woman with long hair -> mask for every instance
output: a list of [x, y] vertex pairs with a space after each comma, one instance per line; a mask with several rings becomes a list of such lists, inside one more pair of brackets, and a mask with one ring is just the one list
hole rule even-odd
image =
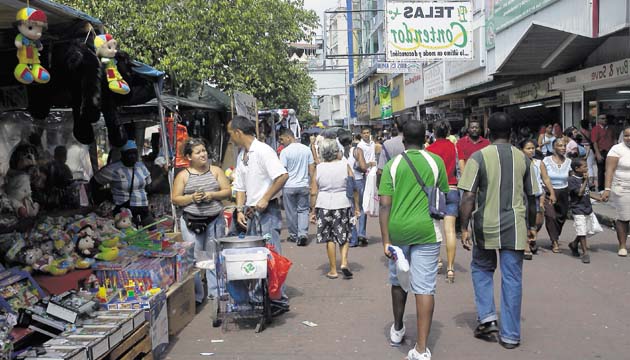
[[[211, 260], [216, 252], [216, 239], [225, 236], [225, 224], [222, 200], [230, 198], [232, 194], [229, 182], [221, 168], [209, 164], [207, 146], [203, 139], [195, 138], [188, 138], [183, 147], [183, 154], [189, 161], [191, 165], [183, 171], [179, 172], [174, 181], [172, 192], [172, 201], [182, 212], [180, 224], [183, 240], [194, 244], [194, 255], [196, 261]], [[208, 297], [216, 297], [218, 293], [216, 270], [206, 270]], [[195, 279], [195, 296], [198, 303], [203, 302], [204, 292], [201, 279], [198, 275]]]
[[548, 156], [552, 154], [553, 150], [551, 143], [557, 138], [553, 134], [554, 125], [548, 124], [542, 129], [544, 129], [539, 135], [538, 139], [539, 149], [543, 154], [544, 156]]

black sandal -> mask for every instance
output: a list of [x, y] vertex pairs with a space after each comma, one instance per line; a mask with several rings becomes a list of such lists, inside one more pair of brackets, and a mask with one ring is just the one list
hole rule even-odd
[[347, 268], [341, 268], [341, 270], [345, 279], [351, 279], [353, 277], [353, 273]]

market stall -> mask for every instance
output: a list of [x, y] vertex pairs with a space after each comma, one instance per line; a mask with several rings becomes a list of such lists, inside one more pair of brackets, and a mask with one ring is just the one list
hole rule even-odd
[[[194, 297], [186, 291], [192, 291], [193, 255], [191, 245], [182, 242], [178, 234], [169, 232], [173, 227], [172, 218], [161, 218], [145, 227], [133, 227], [131, 213], [122, 209], [114, 217], [111, 205], [95, 207], [90, 190], [78, 181], [68, 165], [74, 147], [86, 150], [77, 160], [93, 160], [78, 173], [94, 173], [101, 154], [96, 151], [98, 142], [109, 148], [119, 147], [135, 136], [137, 129], [120, 121], [120, 107], [145, 103], [155, 97], [163, 135], [162, 144], [168, 144], [161, 97], [162, 72], [118, 54], [110, 56], [99, 51], [99, 47], [113, 40], [103, 30], [100, 21], [68, 7], [49, 1], [0, 0], [0, 56], [3, 66], [0, 72], [0, 358], [15, 356], [37, 359], [81, 359], [160, 358], [168, 343], [169, 329], [172, 335], [182, 328], [182, 322], [194, 316]], [[23, 24], [42, 27], [40, 38], [26, 40]], [[179, 321], [169, 328], [168, 319], [176, 313]], [[116, 57], [118, 68], [112, 68], [107, 60]], [[166, 167], [170, 167], [170, 158], [166, 157]], [[174, 313], [167, 311], [170, 303]]]

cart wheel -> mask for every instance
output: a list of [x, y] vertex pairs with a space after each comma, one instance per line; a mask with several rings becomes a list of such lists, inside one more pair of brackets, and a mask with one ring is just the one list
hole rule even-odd
[[263, 278], [262, 282], [263, 300], [263, 320], [266, 324], [270, 324], [272, 320], [272, 315], [271, 302], [267, 285], [267, 280]]
[[214, 328], [218, 328], [219, 327], [222, 325], [222, 320], [220, 319], [215, 319], [214, 321], [213, 319], [212, 325]]

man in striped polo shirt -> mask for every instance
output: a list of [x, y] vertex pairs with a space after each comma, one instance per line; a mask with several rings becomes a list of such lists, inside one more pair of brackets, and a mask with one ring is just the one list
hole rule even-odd
[[[475, 337], [494, 342], [498, 340], [501, 345], [508, 349], [516, 348], [520, 343], [520, 323], [522, 292], [522, 265], [526, 242], [536, 240], [536, 212], [534, 196], [539, 190], [531, 163], [521, 151], [511, 145], [509, 141], [511, 126], [511, 120], [507, 114], [500, 112], [492, 115], [489, 120], [488, 125], [493, 143], [485, 148], [474, 153], [467, 162], [458, 186], [464, 193], [460, 208], [462, 243], [465, 249], [473, 251], [471, 270], [479, 325], [474, 332]], [[494, 300], [493, 277], [497, 264], [497, 249], [499, 254], [501, 270], [501, 318], [500, 327], [497, 326], [497, 317]], [[469, 236], [468, 226], [473, 215], [472, 237], [474, 247]], [[476, 198], [477, 210], [473, 213]]]

